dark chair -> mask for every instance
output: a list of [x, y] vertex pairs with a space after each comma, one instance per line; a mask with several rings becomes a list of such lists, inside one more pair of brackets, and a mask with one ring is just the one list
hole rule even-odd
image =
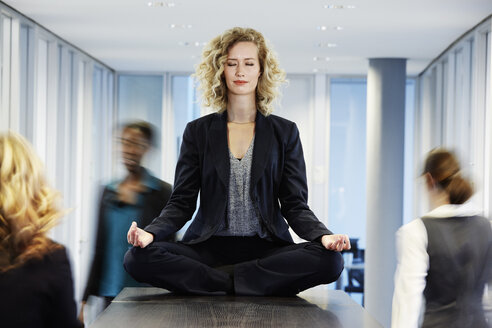
[[[364, 268], [362, 267], [354, 267], [350, 266], [347, 268], [348, 278], [348, 284], [345, 288], [346, 293], [347, 292], [356, 292], [363, 293], [364, 289]], [[363, 265], [363, 260], [357, 260], [359, 261], [354, 261], [352, 265], [356, 266]]]
[[358, 239], [354, 239], [350, 239], [351, 245], [352, 246], [351, 250], [345, 251], [344, 252], [353, 254], [353, 259], [351, 264], [346, 265], [347, 274], [348, 278], [348, 284], [344, 288], [345, 292], [350, 293], [362, 293], [362, 307], [364, 304], [364, 249], [358, 249]]

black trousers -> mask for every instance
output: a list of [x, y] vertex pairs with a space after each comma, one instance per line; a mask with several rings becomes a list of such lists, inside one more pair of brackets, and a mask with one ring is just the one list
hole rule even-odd
[[283, 245], [256, 237], [213, 237], [203, 242], [190, 245], [177, 242], [154, 242], [145, 248], [133, 247], [125, 254], [124, 265], [127, 272], [138, 281], [175, 292], [205, 295], [221, 295], [233, 293], [240, 295], [293, 295], [317, 285], [331, 283], [339, 277], [343, 269], [343, 260], [340, 253], [327, 250], [318, 242], [311, 242]]

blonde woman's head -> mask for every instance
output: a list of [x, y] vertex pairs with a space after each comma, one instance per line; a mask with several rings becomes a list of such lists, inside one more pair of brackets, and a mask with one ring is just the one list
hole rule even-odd
[[56, 205], [59, 194], [48, 186], [43, 171], [43, 165], [26, 139], [17, 133], [9, 132], [0, 135], [0, 272], [8, 270], [21, 265], [31, 258], [40, 258], [53, 247], [51, 241], [46, 237], [46, 233], [56, 224], [61, 214]]
[[258, 52], [258, 58], [260, 66], [260, 75], [256, 89], [256, 97], [255, 95], [257, 109], [265, 116], [270, 114], [273, 110], [273, 103], [278, 95], [280, 86], [285, 80], [285, 73], [279, 66], [276, 56], [261, 33], [253, 29], [249, 28], [235, 27], [224, 32], [210, 41], [205, 47], [202, 54], [202, 61], [198, 66], [194, 75], [197, 79], [199, 83], [199, 89], [202, 93], [204, 105], [212, 108], [219, 112], [223, 112], [226, 108], [228, 100], [228, 92], [224, 76], [224, 66], [227, 60], [230, 48], [239, 42], [251, 42], [256, 45]]

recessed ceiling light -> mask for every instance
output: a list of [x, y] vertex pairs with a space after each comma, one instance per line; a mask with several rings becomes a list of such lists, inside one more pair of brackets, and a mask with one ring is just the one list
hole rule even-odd
[[340, 30], [341, 30], [344, 28], [340, 26], [337, 26], [329, 28], [327, 26], [323, 25], [321, 26], [317, 26], [316, 29], [321, 31], [325, 31], [329, 29]]
[[331, 59], [328, 57], [315, 56], [314, 58], [313, 56], [313, 60], [316, 61], [328, 61]]
[[206, 44], [206, 42], [198, 42], [200, 41], [192, 42], [185, 41], [182, 41], [178, 42], [178, 45], [183, 46], [190, 46], [192, 45], [196, 47], [205, 46]]
[[316, 69], [313, 69], [313, 72], [316, 73], [318, 72], [318, 69], [314, 68]]
[[353, 5], [342, 5], [326, 4], [328, 5], [324, 5], [323, 8], [328, 9], [355, 9], [355, 6]]
[[333, 43], [332, 43], [321, 42], [317, 44], [317, 47], [325, 48], [323, 47], [330, 48], [334, 48], [338, 46], [337, 44]]
[[175, 3], [173, 2], [155, 1], [151, 1], [146, 4], [150, 7], [166, 7], [170, 8], [175, 7]]
[[191, 29], [193, 26], [190, 24], [171, 24], [168, 26], [172, 29]]

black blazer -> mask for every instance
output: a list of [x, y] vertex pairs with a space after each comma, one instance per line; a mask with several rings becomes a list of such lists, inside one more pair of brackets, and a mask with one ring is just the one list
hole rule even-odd
[[40, 259], [31, 259], [21, 266], [7, 271], [0, 274], [0, 291], [2, 296], [0, 300], [0, 327], [29, 328], [35, 327], [60, 328], [83, 327], [77, 319], [77, 308], [74, 299], [74, 290], [70, 264], [65, 247], [60, 247], [46, 254]]
[[[183, 242], [192, 244], [206, 240], [218, 230], [221, 222], [225, 221], [228, 201], [229, 169], [228, 141], [227, 136], [227, 112], [211, 114], [188, 123], [184, 131], [180, 154], [176, 168], [173, 193], [167, 205], [160, 214], [145, 230], [153, 234], [156, 241], [160, 241], [181, 228], [192, 216], [195, 210], [197, 197], [200, 191], [200, 207], [194, 220], [183, 237]], [[304, 158], [298, 130], [295, 123], [274, 115], [263, 116], [259, 111], [256, 116], [255, 139], [251, 172], [250, 194], [254, 205], [258, 210], [265, 226], [276, 240], [288, 243], [293, 243], [286, 221], [301, 238], [311, 241], [331, 232], [316, 217], [307, 204], [307, 188]]]

